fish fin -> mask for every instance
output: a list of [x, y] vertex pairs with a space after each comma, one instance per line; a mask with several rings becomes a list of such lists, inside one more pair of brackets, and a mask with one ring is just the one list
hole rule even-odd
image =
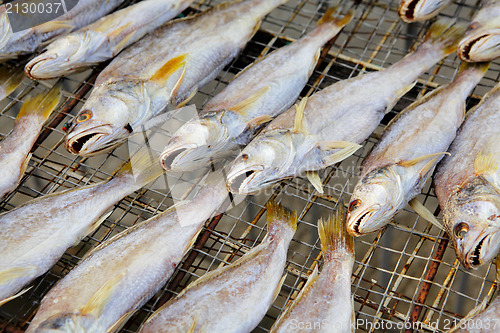
[[309, 181], [318, 192], [322, 194], [324, 193], [323, 186], [321, 179], [317, 171], [306, 171], [306, 174], [307, 178]]
[[183, 54], [173, 58], [169, 60], [151, 77], [151, 81], [154, 81], [160, 84], [164, 84], [172, 75], [186, 65], [186, 60], [187, 54]]
[[423, 179], [428, 172], [434, 167], [439, 157], [440, 156], [437, 156], [428, 161], [420, 171], [420, 178]]
[[199, 228], [195, 234], [190, 240], [186, 248], [186, 251], [192, 248], [193, 247], [203, 228]]
[[180, 89], [180, 88], [185, 77], [186, 69], [187, 69], [185, 65], [183, 68], [183, 70], [178, 80], [174, 86], [171, 92], [170, 97], [171, 100], [176, 98]]
[[400, 99], [403, 96], [411, 90], [415, 85], [417, 81], [412, 82], [412, 83], [397, 90], [395, 94], [395, 97], [391, 98], [388, 99], [388, 101], [385, 114], [386, 113], [390, 112]]
[[320, 150], [327, 153], [330, 150], [334, 150], [341, 149], [326, 155], [328, 156], [323, 158], [325, 167], [334, 164], [343, 160], [355, 153], [359, 149], [363, 146], [355, 143], [343, 141], [326, 141], [318, 143], [318, 146]]
[[37, 32], [42, 33], [46, 33], [61, 29], [70, 29], [69, 31], [73, 30], [75, 27], [74, 25], [70, 23], [71, 22], [66, 20], [64, 21], [50, 21], [39, 25], [34, 28]]
[[435, 226], [444, 231], [444, 227], [434, 215], [416, 198], [413, 198], [413, 199], [409, 201], [409, 204], [412, 209], [420, 216]]
[[402, 161], [398, 163], [397, 164], [403, 167], [411, 167], [425, 160], [441, 155], [451, 155], [450, 153], [446, 152], [438, 152], [440, 153], [435, 153], [421, 156], [407, 161]]
[[253, 119], [248, 122], [247, 125], [250, 128], [254, 128], [260, 126], [273, 120], [274, 119], [272, 116], [268, 115], [262, 115], [264, 116], [260, 116]]
[[[92, 224], [89, 228], [87, 232], [87, 235], [90, 234], [96, 230], [112, 213], [112, 211], [109, 212], [104, 214]], [[74, 247], [80, 243], [80, 240], [76, 240], [76, 244], [75, 242]]]
[[255, 103], [265, 94], [270, 90], [270, 86], [266, 86], [261, 89], [244, 100], [229, 108], [233, 111], [242, 114], [244, 114], [246, 109], [250, 107]]
[[[115, 29], [108, 34], [108, 35], [110, 39], [114, 39], [116, 38], [128, 28], [132, 23], [133, 22], [128, 22], [128, 23], [122, 26]], [[99, 31], [98, 29], [97, 31]]]
[[192, 333], [196, 332], [196, 328], [198, 323], [198, 319], [199, 315], [197, 315], [193, 320], [193, 322], [187, 332], [188, 333]]
[[124, 167], [119, 173], [133, 173], [135, 181], [138, 185], [145, 185], [150, 182], [154, 180], [164, 173], [165, 171], [161, 166], [159, 162], [159, 158], [158, 154], [150, 149], [146, 148], [143, 148], [138, 151]]
[[490, 66], [491, 62], [472, 62], [474, 63], [464, 61], [461, 64], [458, 72], [459, 74], [466, 71], [471, 70], [475, 71], [476, 70], [480, 71], [483, 75], [487, 72]]
[[476, 157], [474, 163], [474, 168], [475, 174], [479, 176], [482, 175], [486, 175], [495, 173], [498, 167], [495, 163], [495, 155], [492, 153], [486, 154], [482, 152], [479, 152]]
[[53, 88], [46, 93], [42, 93], [28, 99], [22, 106], [18, 114], [16, 119], [18, 119], [33, 113], [35, 113], [41, 116], [46, 120], [54, 110], [55, 110], [59, 103], [61, 98], [61, 84], [56, 84]]
[[27, 265], [29, 266], [18, 267], [14, 267], [10, 268], [0, 271], [0, 285], [7, 283], [13, 280], [26, 275], [29, 272], [37, 269], [37, 267], [33, 265]]
[[112, 293], [125, 274], [126, 273], [122, 273], [112, 278], [102, 285], [99, 289], [80, 310], [81, 315], [92, 314], [96, 316], [96, 318], [100, 316], [105, 306], [109, 301]]
[[130, 42], [133, 37], [133, 34], [128, 34], [130, 35], [125, 36], [121, 41], [114, 46], [114, 48], [115, 52], [120, 51], [129, 45]]
[[0, 306], [1, 306], [11, 301], [12, 300], [21, 296], [32, 288], [33, 287], [30, 287], [23, 290], [12, 296], [6, 298], [2, 300], [0, 300]]
[[456, 51], [458, 44], [462, 38], [468, 28], [468, 24], [460, 22], [457, 22], [455, 18], [450, 18], [440, 17], [429, 29], [425, 37], [425, 43], [437, 44], [439, 48], [443, 50], [446, 55], [450, 54]]
[[0, 80], [1, 84], [0, 93], [0, 100], [2, 100], [8, 96], [20, 86], [26, 76], [25, 77], [24, 70], [24, 66], [20, 66], [17, 68], [11, 68], [1, 64], [0, 69]]
[[106, 333], [113, 333], [117, 332], [121, 330], [125, 324], [130, 318], [137, 310], [133, 310], [128, 312], [123, 315], [108, 329]]
[[340, 252], [338, 251], [347, 252], [353, 254], [354, 252], [354, 241], [352, 236], [347, 231], [345, 220], [345, 211], [344, 204], [340, 202], [337, 206], [337, 210], [334, 216], [330, 216], [327, 220], [320, 219], [318, 223], [318, 231], [321, 244], [321, 248], [324, 256], [327, 256], [331, 253]]
[[20, 174], [23, 175], [26, 171], [30, 161], [33, 154], [33, 153], [30, 152], [25, 159], [22, 164], [20, 170]]
[[198, 91], [198, 86], [196, 86], [187, 98], [183, 101], [177, 105], [177, 108], [181, 108], [186, 106], [193, 97], [194, 99], [194, 97]]
[[286, 274], [284, 274], [282, 278], [280, 280], [273, 294], [273, 300], [275, 300], [279, 294], [286, 279]]
[[299, 103], [295, 105], [296, 109], [296, 111], [294, 123], [294, 131], [297, 132], [301, 132], [305, 134], [308, 134], [306, 127], [305, 129], [304, 117], [304, 113], [308, 98], [304, 97]]
[[273, 201], [269, 201], [266, 206], [267, 210], [267, 220], [268, 228], [275, 223], [282, 223], [284, 222], [290, 226], [294, 231], [297, 227], [297, 213], [289, 210], [280, 205]]
[[328, 9], [327, 10], [323, 16], [317, 21], [317, 26], [325, 24], [329, 24], [333, 23], [335, 25], [339, 27], [342, 27], [346, 25], [351, 21], [354, 14], [354, 12], [352, 9], [348, 11], [345, 15], [340, 15], [336, 16], [335, 14], [339, 11], [339, 7], [332, 7]]

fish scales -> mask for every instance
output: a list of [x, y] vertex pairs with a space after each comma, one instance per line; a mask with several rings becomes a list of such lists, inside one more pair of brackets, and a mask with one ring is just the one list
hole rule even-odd
[[195, 16], [174, 21], [154, 31], [123, 52], [110, 63], [97, 78], [95, 88], [78, 115], [88, 116], [85, 120], [74, 123], [66, 139], [66, 147], [70, 152], [84, 156], [90, 156], [112, 148], [123, 142], [134, 131], [144, 129], [148, 120], [176, 107], [194, 93], [200, 87], [215, 78], [219, 71], [237, 55], [256, 31], [264, 15], [288, 0], [248, 0], [224, 3]]
[[332, 38], [350, 21], [352, 14], [334, 16], [336, 10], [332, 8], [324, 16], [313, 31], [301, 39], [279, 49], [246, 68], [221, 92], [209, 101], [200, 113], [200, 119], [193, 119], [179, 129], [173, 136], [160, 158], [165, 169], [176, 171], [191, 171], [197, 169], [203, 164], [209, 164], [211, 160], [229, 154], [241, 145], [247, 144], [262, 125], [287, 109], [295, 102], [317, 63], [319, 51], [322, 45]]
[[[120, 325], [129, 315], [139, 308], [163, 286], [170, 277], [201, 229], [203, 224], [222, 203], [227, 196], [227, 190], [221, 180], [204, 185], [193, 200], [186, 200], [178, 203], [164, 212], [115, 236], [95, 249], [89, 254], [45, 296], [38, 311], [27, 332], [41, 332], [59, 327], [80, 327], [89, 332], [106, 332], [116, 325]], [[102, 302], [86, 310], [86, 304], [110, 284], [112, 285], [108, 294], [102, 295]]]

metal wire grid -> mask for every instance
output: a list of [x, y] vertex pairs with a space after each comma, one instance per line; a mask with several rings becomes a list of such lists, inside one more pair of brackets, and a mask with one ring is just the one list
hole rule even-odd
[[[491, 298], [495, 290], [493, 265], [474, 271], [464, 270], [459, 264], [443, 232], [423, 221], [411, 211], [404, 210], [381, 232], [356, 239], [356, 260], [352, 282], [357, 320], [367, 320], [357, 327], [359, 331], [398, 331], [396, 323], [417, 322], [418, 331], [441, 331], [452, 326], [455, 319], [463, 316], [485, 297]], [[196, 242], [165, 287], [131, 318], [124, 328], [123, 332], [135, 332], [141, 323], [157, 308], [193, 280], [211, 270], [235, 260], [261, 241], [265, 234], [264, 207], [267, 200], [274, 199], [299, 212], [299, 226], [290, 247], [286, 281], [277, 299], [255, 332], [267, 331], [279, 314], [296, 296], [314, 267], [322, 262], [316, 224], [319, 217], [326, 216], [336, 207], [338, 200], [347, 201], [356, 182], [360, 163], [378, 139], [382, 129], [381, 125], [354, 156], [321, 172], [326, 192], [320, 196], [302, 177], [286, 181], [259, 195], [246, 198], [244, 202], [209, 220]], [[68, 154], [64, 148], [62, 125], [72, 119], [83, 103], [97, 74], [104, 66], [63, 79], [65, 96], [63, 104], [50, 119], [37, 143], [30, 165], [19, 187], [0, 204], [2, 210], [9, 210], [34, 197], [107, 179], [128, 159], [128, 151], [124, 145], [105, 155], [84, 159]], [[356, 8], [354, 19], [325, 51], [302, 96], [306, 96], [337, 81], [387, 66], [402, 58], [423, 34], [429, 24], [406, 25], [400, 21], [396, 13], [397, 1], [362, 1]], [[86, 252], [111, 236], [164, 210], [172, 203], [172, 191], [149, 186], [120, 201], [99, 229], [87, 237], [76, 247], [69, 249], [53, 269], [36, 280], [28, 293], [0, 308], [0, 329], [7, 331], [21, 331], [26, 328], [44, 294], [81, 259]], [[199, 107], [229, 83], [237, 72], [256, 59], [309, 32], [321, 14], [334, 3], [315, 0], [291, 0], [267, 16], [259, 31], [239, 57], [229, 65], [217, 79], [202, 89], [193, 101]], [[418, 84], [402, 99], [383, 121], [385, 123], [406, 106], [427, 91], [450, 81], [454, 76], [459, 63], [453, 54], [420, 78]], [[0, 104], [0, 134], [8, 135], [21, 104], [31, 92], [45, 89], [54, 83], [38, 83], [26, 79], [21, 88]], [[492, 63], [489, 71], [473, 93], [468, 105], [473, 106], [483, 94], [497, 82], [500, 75], [500, 63]], [[480, 1], [458, 1], [445, 11], [444, 15], [470, 19]], [[430, 210], [438, 211], [437, 201], [429, 184], [420, 198]], [[199, 0], [186, 13], [208, 8], [223, 1]], [[343, 1], [343, 9], [354, 6], [353, 2]]]

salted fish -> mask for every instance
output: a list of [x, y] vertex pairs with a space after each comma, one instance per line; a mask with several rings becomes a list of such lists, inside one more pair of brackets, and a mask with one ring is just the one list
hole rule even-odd
[[453, 3], [453, 0], [401, 0], [400, 3], [398, 12], [400, 17], [404, 22], [408, 23], [419, 22], [424, 21], [436, 16], [449, 5]]

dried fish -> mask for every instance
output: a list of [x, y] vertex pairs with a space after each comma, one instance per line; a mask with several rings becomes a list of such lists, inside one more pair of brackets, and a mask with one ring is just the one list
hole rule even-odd
[[164, 113], [188, 102], [197, 89], [217, 76], [219, 71], [235, 57], [257, 30], [263, 17], [272, 10], [288, 0], [240, 0], [234, 2], [224, 3], [193, 17], [174, 21], [158, 29], [125, 50], [106, 67], [96, 80], [96, 86], [74, 121], [66, 139], [66, 148], [72, 153], [84, 156], [91, 156], [110, 149], [124, 142], [131, 134], [148, 128], [147, 121], [158, 116], [167, 119], [172, 113]]
[[422, 210], [422, 206], [414, 198], [419, 194], [430, 177], [435, 166], [444, 155], [454, 138], [465, 116], [465, 105], [467, 97], [486, 72], [489, 64], [470, 65], [464, 64], [461, 71], [453, 82], [428, 94], [405, 109], [389, 124], [380, 141], [363, 161], [360, 179], [354, 190], [349, 207], [348, 230], [351, 235], [358, 236], [381, 229], [408, 203], [419, 213], [433, 221], [433, 214]]
[[191, 171], [209, 165], [211, 161], [232, 153], [241, 145], [246, 145], [255, 135], [259, 128], [290, 107], [296, 100], [316, 65], [322, 45], [335, 36], [352, 19], [352, 11], [344, 16], [335, 17], [336, 9], [332, 8], [324, 16], [313, 31], [301, 39], [274, 52], [248, 67], [235, 78], [224, 90], [209, 101], [201, 112], [199, 119], [193, 119], [180, 128], [173, 136], [161, 155], [159, 159], [166, 170], [177, 171]]
[[455, 51], [458, 40], [465, 30], [465, 26], [448, 19], [440, 19], [432, 26], [427, 35], [427, 40], [414, 52], [393, 65], [381, 71], [363, 75], [336, 83], [315, 94], [308, 99], [304, 98], [296, 107], [290, 109], [276, 118], [243, 150], [228, 173], [228, 185], [233, 192], [246, 194], [256, 192], [282, 179], [294, 177], [305, 172], [317, 190], [322, 192], [321, 180], [315, 171], [341, 161], [355, 152], [363, 141], [373, 132], [384, 116], [405, 93], [412, 88], [417, 77], [447, 55]]
[[168, 302], [154, 313], [143, 325], [140, 332], [144, 333], [151, 332], [249, 332], [257, 326], [276, 297], [284, 280], [282, 276], [286, 261], [288, 246], [295, 232], [297, 219], [296, 214], [287, 211], [280, 206], [272, 203], [267, 205], [268, 234], [261, 244], [255, 247], [234, 263], [206, 274], [191, 284], [174, 299]]
[[408, 23], [424, 21], [429, 19], [437, 15], [444, 9], [449, 5], [453, 3], [453, 0], [401, 0], [398, 13], [400, 17], [404, 22]]
[[83, 70], [114, 57], [125, 48], [176, 16], [189, 6], [194, 0], [146, 0], [120, 10], [104, 17], [90, 25], [84, 27], [66, 36], [56, 39], [53, 43], [49, 44], [44, 52], [33, 59], [26, 66], [26, 75], [34, 79], [47, 79], [59, 77]]

